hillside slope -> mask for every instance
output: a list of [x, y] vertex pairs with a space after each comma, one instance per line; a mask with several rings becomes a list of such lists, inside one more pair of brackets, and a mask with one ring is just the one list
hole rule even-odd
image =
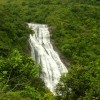
[[[3, 58], [8, 57], [8, 56], [13, 49], [16, 49], [21, 52], [25, 54], [25, 47], [24, 43], [26, 42], [28, 38], [28, 34], [31, 32], [28, 28], [26, 22], [43, 23], [45, 23], [49, 25], [52, 34], [51, 38], [55, 41], [55, 44], [59, 49], [71, 63], [69, 73], [65, 76], [67, 77], [62, 77], [61, 82], [64, 82], [64, 87], [61, 87], [61, 86], [60, 82], [57, 88], [58, 95], [60, 91], [60, 93], [64, 94], [57, 99], [59, 99], [60, 98], [64, 100], [90, 100], [94, 98], [100, 99], [100, 85], [99, 87], [100, 79], [100, 1], [98, 0], [45, 0], [30, 0], [32, 1], [26, 0], [6, 0], [3, 2], [0, 1], [0, 32], [0, 54]], [[69, 88], [72, 88], [71, 93], [69, 89]]]

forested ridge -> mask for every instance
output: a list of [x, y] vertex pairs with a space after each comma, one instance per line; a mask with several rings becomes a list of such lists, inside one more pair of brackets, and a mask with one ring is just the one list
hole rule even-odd
[[[100, 1], [98, 0], [1, 0], [0, 3], [0, 100], [99, 100], [100, 98]], [[39, 78], [41, 71], [41, 66], [37, 65], [28, 54], [27, 46], [29, 34], [33, 32], [29, 29], [27, 24], [28, 22], [48, 24], [51, 32], [51, 37], [55, 42], [55, 44], [61, 52], [70, 62], [69, 71], [66, 75], [62, 76], [60, 81], [56, 89], [57, 96], [53, 96], [53, 95], [44, 85], [43, 81]]]

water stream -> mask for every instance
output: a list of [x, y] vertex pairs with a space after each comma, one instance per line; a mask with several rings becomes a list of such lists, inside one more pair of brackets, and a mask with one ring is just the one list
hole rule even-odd
[[62, 62], [60, 58], [58, 53], [54, 50], [52, 45], [50, 41], [50, 33], [48, 29], [48, 26], [44, 24], [36, 24], [28, 23], [28, 25], [34, 32], [34, 34], [30, 34], [29, 43], [30, 43], [31, 51], [31, 55], [34, 61], [35, 59], [36, 63], [41, 65], [42, 67], [42, 73], [41, 77], [44, 81], [44, 82], [47, 87], [48, 88], [49, 88], [51, 92], [55, 93], [54, 90], [56, 86], [59, 81], [61, 74], [64, 73], [68, 72], [67, 68], [66, 67]]

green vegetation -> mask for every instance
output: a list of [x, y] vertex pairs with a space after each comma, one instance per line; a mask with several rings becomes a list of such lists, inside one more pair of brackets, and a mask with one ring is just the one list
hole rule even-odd
[[42, 100], [46, 99], [45, 100], [49, 98], [51, 100], [53, 100], [54, 97], [53, 96], [44, 86], [44, 84], [40, 78], [39, 79], [40, 73], [40, 66], [35, 64], [32, 59], [32, 58], [26, 56], [21, 54], [18, 50], [13, 50], [10, 54], [8, 58], [2, 58], [1, 56], [0, 63], [0, 100], [23, 100], [21, 99], [26, 100]]
[[29, 35], [31, 32], [27, 25], [26, 18], [24, 15], [23, 9], [21, 9], [21, 6], [16, 5], [18, 4], [15, 4], [8, 2], [8, 3], [1, 5], [0, 10], [0, 50], [0, 100], [49, 100], [53, 100], [55, 99], [52, 93], [46, 88], [44, 84], [40, 78], [41, 70], [40, 71], [41, 67], [40, 66], [35, 64], [35, 62], [33, 62], [32, 58], [28, 57], [27, 52], [27, 43]]
[[99, 100], [100, 96], [100, 70], [99, 66], [87, 66], [89, 67], [85, 66], [83, 67], [79, 65], [73, 65], [71, 68], [71, 69], [68, 74], [67, 74], [63, 76], [62, 77], [57, 87], [57, 94], [61, 94], [62, 92], [62, 96], [58, 96], [58, 100], [59, 100], [59, 98], [63, 99], [64, 100], [92, 100], [94, 98], [99, 98], [96, 100]]
[[[38, 68], [35, 69], [36, 64], [32, 62], [32, 60], [25, 54], [26, 50], [28, 36], [31, 31], [28, 28], [26, 23], [29, 22], [41, 23], [45, 23], [49, 25], [52, 34], [51, 38], [55, 39], [55, 44], [59, 49], [65, 56], [66, 58], [70, 60], [70, 69], [68, 73], [64, 76], [62, 76], [61, 80], [57, 87], [57, 91], [58, 95], [56, 99], [61, 100], [91, 100], [94, 98], [100, 99], [100, 1], [98, 0], [1, 0], [0, 3], [0, 59], [0, 73], [1, 71], [0, 80], [0, 97], [10, 98], [10, 100], [17, 99], [29, 100], [34, 98], [34, 100], [51, 100], [55, 99], [50, 92], [45, 89], [43, 83], [37, 74], [40, 74]], [[40, 88], [36, 89], [37, 85], [34, 82], [39, 79]], [[37, 73], [33, 73], [35, 77], [32, 77], [31, 73], [31, 69], [36, 70]], [[15, 74], [10, 70], [14, 70], [15, 68], [16, 70]], [[23, 71], [22, 77], [18, 77], [21, 75], [21, 71]], [[29, 77], [30, 78], [26, 77], [28, 72]], [[30, 69], [27, 66], [30, 65]], [[59, 95], [60, 92], [63, 95]], [[25, 81], [25, 84], [22, 83]], [[33, 68], [32, 66], [33, 63]]]

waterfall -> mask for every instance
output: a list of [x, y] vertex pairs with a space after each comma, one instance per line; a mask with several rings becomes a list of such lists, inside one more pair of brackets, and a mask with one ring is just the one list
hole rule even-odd
[[62, 62], [57, 52], [55, 51], [54, 50], [52, 44], [50, 42], [50, 33], [48, 29], [48, 26], [44, 24], [36, 24], [28, 23], [29, 28], [30, 28], [35, 32], [32, 34], [30, 34], [29, 42], [31, 49], [31, 55], [34, 61], [36, 61], [36, 63], [41, 65], [42, 67], [42, 73], [41, 77], [44, 81], [45, 84], [48, 89], [50, 89], [51, 92], [55, 93], [54, 91], [55, 87], [59, 81], [61, 74], [64, 73], [68, 72], [67, 68], [66, 67]]

